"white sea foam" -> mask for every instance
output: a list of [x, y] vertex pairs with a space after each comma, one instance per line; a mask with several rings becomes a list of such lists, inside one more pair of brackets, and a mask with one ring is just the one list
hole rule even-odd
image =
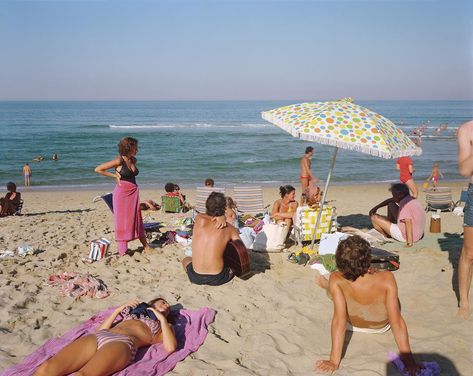
[[197, 123], [176, 123], [172, 124], [168, 123], [162, 123], [158, 124], [132, 124], [118, 125], [112, 124], [108, 125], [109, 128], [116, 129], [132, 129], [136, 130], [143, 129], [187, 129], [194, 128], [192, 129], [207, 128], [220, 128], [224, 129], [239, 128], [264, 128], [272, 126], [271, 124], [257, 123], [228, 124]]

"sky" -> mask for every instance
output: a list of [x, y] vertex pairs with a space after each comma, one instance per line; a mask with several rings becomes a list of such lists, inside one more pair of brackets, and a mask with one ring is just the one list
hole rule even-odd
[[46, 1], [0, 0], [0, 100], [235, 100], [336, 99], [349, 96], [359, 100], [473, 100], [473, 1], [461, 0], [376, 0], [367, 1], [345, 0], [320, 1], [248, 0], [135, 0], [131, 1], [111, 0], [54, 0]]

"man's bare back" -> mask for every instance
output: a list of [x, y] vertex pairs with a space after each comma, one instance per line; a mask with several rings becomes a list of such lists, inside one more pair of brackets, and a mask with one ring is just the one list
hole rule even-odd
[[463, 124], [458, 131], [457, 138], [459, 146], [459, 153], [458, 157], [459, 161], [459, 168], [460, 172], [463, 176], [470, 175], [470, 182], [473, 183], [473, 174], [471, 174], [471, 158], [473, 158], [473, 120]]
[[224, 267], [223, 255], [226, 247], [229, 241], [240, 239], [238, 232], [231, 224], [227, 223], [227, 227], [220, 229], [216, 228], [215, 224], [210, 216], [206, 214], [199, 214], [196, 218], [193, 231], [192, 248], [192, 264], [195, 271], [200, 274], [210, 274], [212, 275], [220, 273]]
[[335, 272], [330, 275], [330, 283], [334, 283], [334, 287], [341, 290], [345, 299], [347, 308], [348, 320], [353, 326], [361, 328], [379, 329], [384, 327], [389, 323], [386, 305], [386, 300], [387, 284], [393, 283], [393, 278], [391, 272], [380, 272], [368, 273], [361, 277], [359, 277], [353, 282], [344, 278], [341, 272]]

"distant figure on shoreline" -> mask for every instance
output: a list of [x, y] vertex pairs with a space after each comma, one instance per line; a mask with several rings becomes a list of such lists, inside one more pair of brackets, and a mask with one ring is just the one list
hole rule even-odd
[[438, 181], [441, 176], [442, 180], [444, 177], [442, 173], [438, 167], [438, 163], [439, 162], [435, 161], [433, 166], [432, 171], [430, 175], [427, 180], [430, 181], [432, 181], [432, 184], [433, 188], [436, 188], [438, 184]]
[[[423, 236], [425, 224], [425, 212], [418, 200], [409, 195], [409, 190], [406, 184], [393, 184], [390, 190], [393, 196], [385, 200], [371, 209], [369, 214], [373, 227], [379, 232], [400, 242], [406, 242], [406, 247], [412, 247], [413, 243], [421, 239]], [[377, 214], [377, 210], [387, 205], [387, 216], [382, 216]]]
[[311, 160], [315, 152], [313, 147], [310, 146], [305, 149], [305, 155], [301, 158], [300, 163], [301, 169], [300, 173], [301, 191], [301, 205], [305, 204], [306, 199], [305, 196], [305, 192], [309, 185], [309, 181], [313, 180], [314, 183], [318, 182], [318, 179], [312, 174], [311, 169]]
[[[118, 251], [121, 256], [125, 255], [128, 249], [128, 242], [137, 239], [142, 243], [145, 253], [150, 253], [155, 250], [148, 244], [145, 233], [141, 214], [139, 196], [139, 189], [135, 177], [138, 175], [139, 171], [136, 165], [137, 160], [136, 157], [138, 150], [138, 140], [131, 137], [123, 137], [118, 144], [118, 149], [119, 155], [114, 159], [100, 165], [95, 168], [95, 172], [107, 177], [115, 178], [116, 184], [113, 194], [114, 222], [115, 226], [115, 238], [118, 247]], [[115, 169], [114, 173], [107, 171], [113, 168]]]
[[28, 163], [25, 163], [25, 165], [23, 167], [24, 185], [26, 186], [30, 186], [30, 179], [32, 175], [32, 171], [31, 168]]
[[317, 372], [332, 373], [338, 369], [341, 361], [343, 347], [346, 330], [372, 334], [383, 333], [391, 329], [400, 353], [400, 357], [406, 368], [407, 374], [414, 375], [422, 368], [416, 363], [411, 351], [407, 326], [401, 314], [396, 281], [391, 271], [375, 271], [370, 269], [371, 249], [370, 244], [359, 236], [355, 235], [340, 242], [336, 251], [335, 259], [338, 270], [330, 274], [329, 280], [322, 276], [316, 277], [316, 283], [321, 287], [327, 290], [328, 297], [332, 300], [334, 307], [331, 328], [332, 343], [330, 359], [316, 361], [315, 368]]
[[413, 178], [413, 172], [415, 171], [413, 166], [413, 162], [411, 158], [407, 156], [403, 157], [399, 157], [396, 163], [396, 169], [400, 171], [400, 180], [402, 183], [407, 185], [410, 191], [412, 197], [417, 198], [418, 193], [416, 185]]
[[206, 187], [214, 187], [214, 183], [215, 184], [213, 179], [211, 178], [207, 178], [206, 180], [205, 178], [204, 185]]
[[466, 320], [470, 315], [469, 293], [472, 279], [473, 257], [473, 120], [463, 124], [458, 130], [457, 140], [458, 146], [458, 157], [459, 171], [462, 176], [469, 177], [468, 195], [464, 209], [464, 241], [459, 261], [458, 274], [459, 296], [459, 305], [458, 316]]
[[53, 160], [55, 161], [59, 160], [59, 157], [57, 153], [54, 153], [52, 157]]
[[229, 223], [226, 223], [226, 227], [220, 229], [214, 222], [218, 218], [225, 217], [227, 203], [225, 197], [222, 193], [212, 192], [209, 196], [206, 202], [206, 214], [199, 213], [196, 218], [193, 230], [192, 247], [192, 257], [186, 257], [182, 260], [182, 264], [186, 272], [191, 283], [202, 285], [218, 286], [226, 283], [233, 279], [235, 273], [230, 267], [225, 265], [224, 260], [224, 253], [228, 243], [233, 240], [241, 240], [239, 234], [238, 230]]

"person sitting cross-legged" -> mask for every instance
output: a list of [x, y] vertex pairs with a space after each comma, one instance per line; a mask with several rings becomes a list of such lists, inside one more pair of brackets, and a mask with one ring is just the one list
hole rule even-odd
[[[390, 189], [392, 197], [385, 200], [371, 209], [369, 214], [373, 227], [382, 234], [401, 242], [406, 242], [406, 247], [412, 247], [413, 243], [418, 241], [423, 237], [426, 219], [425, 212], [419, 201], [410, 195], [408, 186], [404, 184], [399, 183], [392, 185]], [[388, 208], [387, 216], [382, 216], [376, 213], [378, 209], [385, 206], [389, 207]]]

